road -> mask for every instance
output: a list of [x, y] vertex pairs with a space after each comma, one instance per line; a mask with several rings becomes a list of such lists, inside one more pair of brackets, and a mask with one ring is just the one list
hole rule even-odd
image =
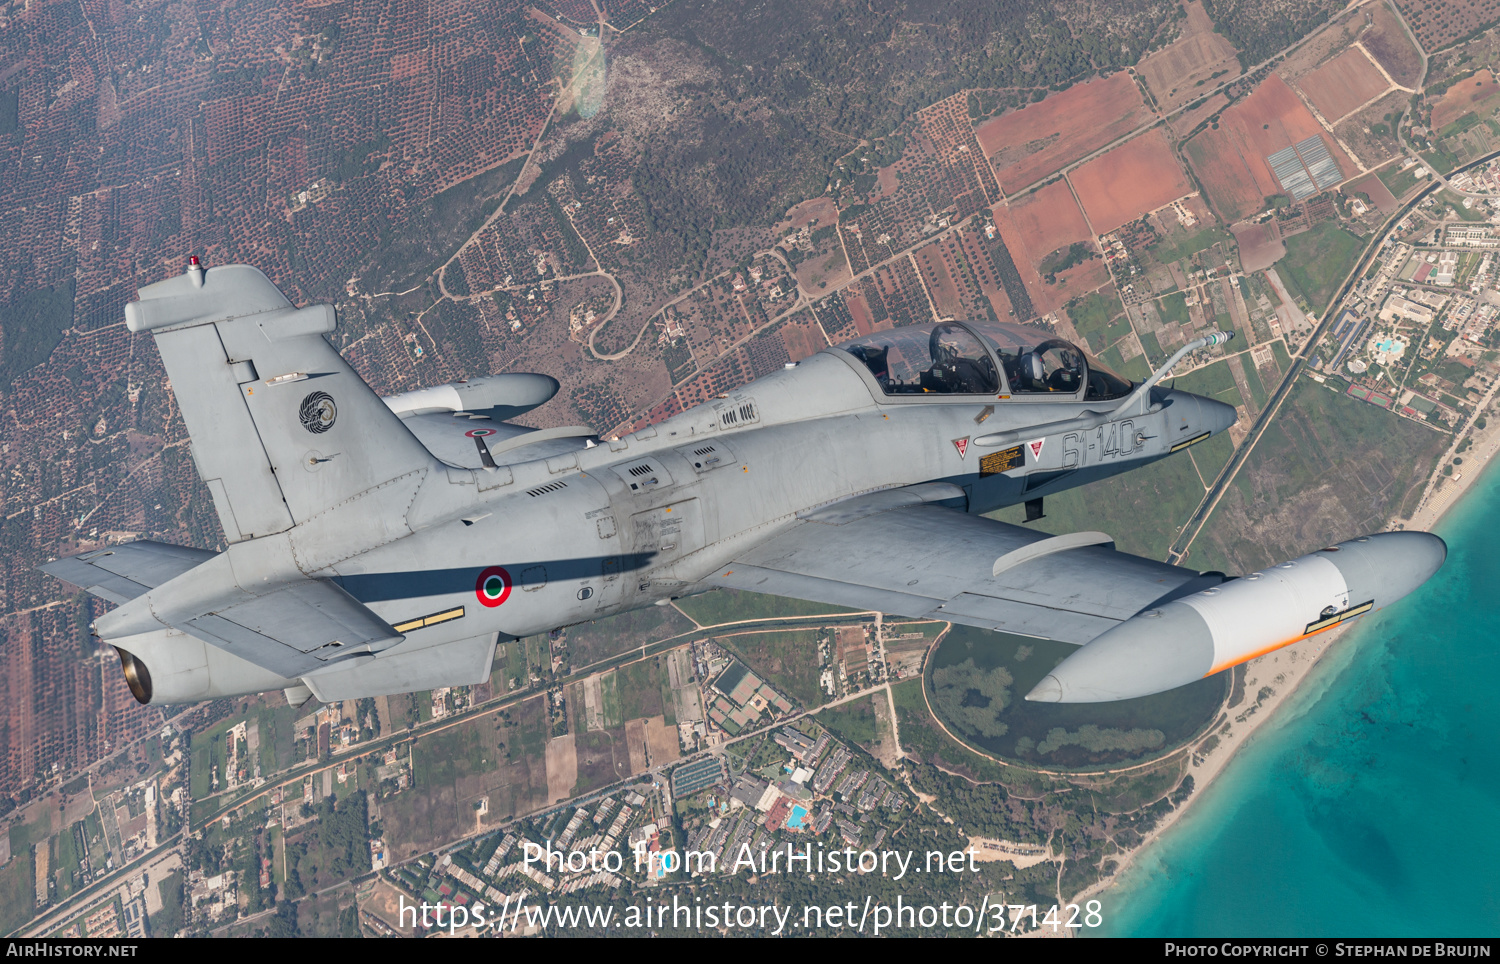
[[[1436, 191], [1445, 188], [1445, 181], [1435, 179], [1400, 207], [1374, 235], [1331, 301], [1328, 309], [1311, 336], [1295, 357], [1265, 407], [1257, 417], [1245, 439], [1216, 478], [1169, 551], [1167, 561], [1180, 564], [1228, 486], [1250, 455], [1279, 410], [1316, 347], [1331, 329], [1334, 321], [1344, 309], [1347, 298], [1375, 254], [1399, 222], [1418, 206], [1421, 201]], [[1466, 164], [1451, 173], [1467, 171], [1500, 157], [1500, 151], [1494, 151]]]

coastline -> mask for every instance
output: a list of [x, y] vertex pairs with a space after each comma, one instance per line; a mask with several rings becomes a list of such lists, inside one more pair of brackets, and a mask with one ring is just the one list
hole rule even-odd
[[[1243, 702], [1228, 711], [1228, 731], [1222, 726], [1198, 743], [1200, 747], [1217, 735], [1218, 742], [1209, 753], [1193, 752], [1185, 775], [1194, 779], [1194, 790], [1183, 804], [1169, 812], [1138, 846], [1120, 856], [1112, 874], [1073, 896], [1059, 895], [1069, 902], [1081, 904], [1110, 890], [1133, 863], [1188, 812], [1237, 753], [1301, 686], [1326, 654], [1355, 626], [1341, 626], [1318, 638], [1287, 647], [1247, 663]], [[1500, 425], [1487, 422], [1487, 427], [1456, 435], [1454, 448], [1463, 437], [1472, 440], [1462, 456], [1466, 469], [1452, 477], [1436, 476], [1410, 518], [1392, 520], [1387, 529], [1402, 528], [1430, 531], [1460, 503], [1500, 450]], [[1477, 411], [1484, 412], [1496, 392], [1493, 388]], [[1439, 462], [1439, 467], [1453, 460], [1452, 446]], [[1272, 690], [1263, 700], [1255, 698], [1266, 686]]]

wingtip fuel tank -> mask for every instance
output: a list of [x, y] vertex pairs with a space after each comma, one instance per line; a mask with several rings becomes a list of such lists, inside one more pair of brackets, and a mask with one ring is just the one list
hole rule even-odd
[[1443, 565], [1447, 548], [1441, 537], [1425, 532], [1389, 532], [1357, 538], [1145, 610], [1104, 633], [1066, 659], [1025, 696], [1029, 701], [1079, 703], [1124, 700], [1169, 690], [1326, 631], [1396, 601], [1422, 585]]

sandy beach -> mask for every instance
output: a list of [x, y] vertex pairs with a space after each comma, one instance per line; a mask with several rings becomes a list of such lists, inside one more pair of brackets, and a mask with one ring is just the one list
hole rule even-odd
[[[1068, 896], [1069, 902], [1080, 903], [1106, 892], [1143, 851], [1152, 846], [1202, 795], [1204, 790], [1258, 730], [1299, 687], [1319, 661], [1353, 627], [1343, 626], [1247, 663], [1244, 701], [1229, 711], [1228, 731], [1221, 726], [1199, 743], [1200, 748], [1217, 737], [1217, 742], [1207, 754], [1195, 749], [1187, 773], [1192, 776], [1195, 789], [1184, 805], [1169, 813], [1139, 846], [1120, 858], [1114, 874], [1077, 895]], [[1411, 518], [1393, 520], [1387, 528], [1430, 530], [1456, 505], [1500, 450], [1500, 429], [1489, 407], [1500, 386], [1497, 382], [1476, 412], [1489, 414], [1485, 428], [1455, 435], [1455, 442], [1438, 463], [1438, 468], [1451, 462], [1461, 439], [1470, 438], [1470, 445], [1460, 456], [1464, 462], [1452, 477], [1436, 474]], [[1272, 691], [1262, 699], [1257, 698], [1265, 687]]]

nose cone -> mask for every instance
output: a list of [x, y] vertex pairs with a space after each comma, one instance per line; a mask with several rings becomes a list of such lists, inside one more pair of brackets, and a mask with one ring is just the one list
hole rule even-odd
[[1024, 697], [1027, 701], [1056, 703], [1062, 701], [1063, 691], [1061, 684], [1055, 676], [1048, 674]]
[[1168, 392], [1167, 398], [1171, 413], [1181, 416], [1189, 422], [1191, 436], [1206, 430], [1215, 435], [1235, 424], [1238, 416], [1234, 407], [1216, 400], [1183, 391], [1173, 390]]
[[1198, 612], [1176, 601], [1157, 610], [1149, 610], [1110, 629], [1060, 662], [1025, 698], [1032, 702], [1083, 703], [1118, 701], [1157, 693], [1193, 682], [1208, 673], [1214, 663], [1214, 646], [1211, 632]]

